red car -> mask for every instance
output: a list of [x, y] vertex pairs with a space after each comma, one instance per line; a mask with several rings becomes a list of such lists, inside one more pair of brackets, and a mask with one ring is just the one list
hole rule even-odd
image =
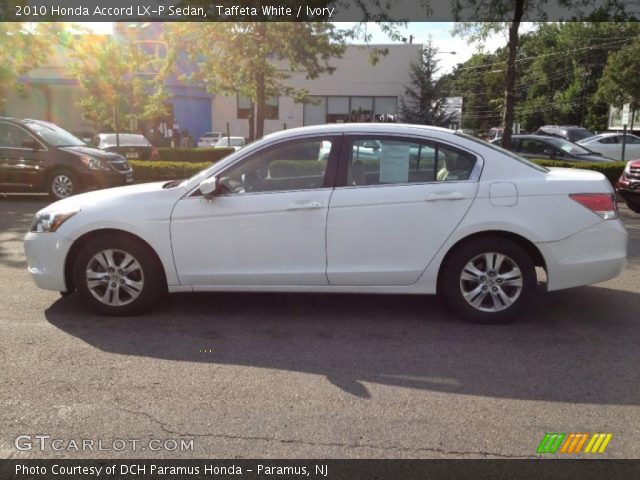
[[630, 209], [636, 213], [640, 213], [640, 159], [638, 159], [627, 162], [623, 173], [618, 180], [616, 184], [616, 190], [623, 198]]

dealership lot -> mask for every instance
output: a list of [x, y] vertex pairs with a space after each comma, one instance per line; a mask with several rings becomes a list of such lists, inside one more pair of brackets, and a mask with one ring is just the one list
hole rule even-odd
[[[459, 322], [435, 297], [269, 294], [205, 294], [173, 296], [150, 314], [133, 318], [98, 317], [79, 304], [78, 299], [36, 289], [28, 275], [21, 242], [35, 212], [47, 204], [41, 196], [10, 196], [0, 199], [0, 375], [0, 457], [7, 457], [230, 458], [283, 457], [495, 458], [532, 457], [545, 432], [610, 432], [614, 437], [603, 456], [614, 458], [640, 458], [640, 216], [621, 208], [630, 236], [628, 267], [619, 278], [594, 286], [539, 295], [531, 309], [512, 326], [479, 326]], [[138, 446], [193, 439], [193, 449], [138, 450], [117, 448], [114, 439], [136, 440]], [[58, 438], [57, 451], [33, 441], [31, 450], [19, 451], [14, 445], [17, 435]], [[94, 440], [94, 450], [69, 447], [83, 439]]]

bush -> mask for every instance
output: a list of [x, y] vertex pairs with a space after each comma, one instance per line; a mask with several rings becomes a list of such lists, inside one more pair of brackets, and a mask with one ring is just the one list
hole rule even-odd
[[586, 163], [539, 159], [535, 159], [534, 162], [542, 166], [549, 167], [576, 168], [597, 171], [605, 175], [613, 186], [615, 184], [622, 173], [627, 162], [600, 162]]
[[233, 148], [159, 148], [157, 160], [167, 162], [180, 162], [201, 163], [205, 162], [214, 163], [235, 151]]
[[199, 171], [210, 166], [210, 162], [195, 163], [187, 162], [146, 161], [138, 160], [130, 160], [129, 162], [133, 168], [134, 180], [137, 183], [179, 179], [187, 178], [195, 174]]

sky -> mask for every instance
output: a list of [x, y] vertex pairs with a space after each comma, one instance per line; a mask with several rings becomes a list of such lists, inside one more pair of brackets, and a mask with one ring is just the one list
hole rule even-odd
[[[440, 74], [449, 73], [457, 64], [465, 61], [482, 48], [485, 52], [492, 52], [501, 47], [506, 45], [507, 41], [506, 34], [495, 34], [489, 37], [482, 45], [478, 44], [468, 45], [464, 38], [453, 36], [452, 31], [454, 22], [409, 22], [406, 27], [399, 28], [402, 35], [408, 39], [409, 35], [413, 35], [413, 43], [425, 43], [431, 38], [433, 45], [441, 52], [438, 58], [440, 62]], [[378, 44], [399, 43], [390, 41], [375, 23], [371, 23], [367, 28], [372, 35], [371, 43]], [[108, 22], [86, 22], [84, 25], [98, 33], [112, 33], [114, 23]], [[532, 30], [534, 25], [523, 23], [520, 29], [520, 33]], [[337, 25], [349, 28], [355, 23], [337, 23]], [[444, 52], [456, 52], [455, 54]]]

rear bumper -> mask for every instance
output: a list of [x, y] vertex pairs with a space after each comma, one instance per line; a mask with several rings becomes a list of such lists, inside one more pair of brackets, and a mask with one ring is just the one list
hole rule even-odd
[[563, 240], [555, 242], [545, 242], [536, 244], [545, 258], [547, 270], [548, 282], [547, 287], [549, 291], [599, 283], [614, 278], [622, 272], [626, 264], [628, 234], [621, 220], [617, 219], [600, 222], [594, 226], [573, 235]]
[[43, 289], [63, 292], [67, 291], [64, 272], [65, 268], [65, 260], [73, 241], [56, 233], [37, 233], [29, 232], [24, 239], [24, 248], [28, 266], [28, 270], [37, 286]]

